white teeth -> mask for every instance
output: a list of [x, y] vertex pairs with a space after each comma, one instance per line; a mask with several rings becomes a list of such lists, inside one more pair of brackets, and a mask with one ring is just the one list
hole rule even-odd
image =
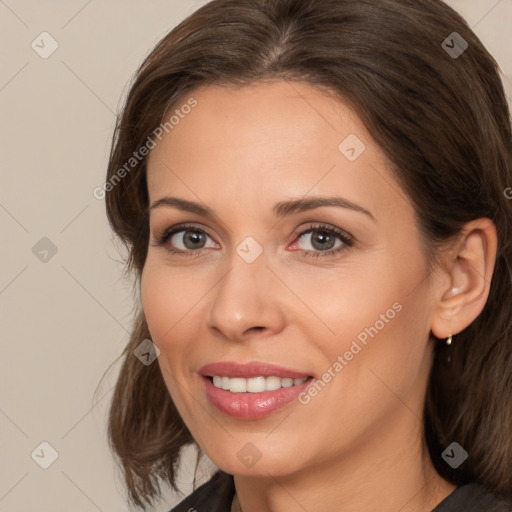
[[223, 376], [213, 376], [213, 383], [215, 387], [235, 393], [241, 393], [245, 392], [254, 393], [259, 393], [265, 391], [269, 391], [276, 390], [282, 387], [287, 388], [287, 387], [296, 386], [303, 383], [308, 377], [295, 379], [289, 378], [282, 378], [275, 376], [264, 377], [264, 376], [253, 377], [248, 379], [242, 378], [231, 378]]
[[232, 392], [237, 393], [246, 392], [247, 388], [247, 380], [243, 378], [231, 378], [230, 381], [230, 386], [229, 390]]
[[260, 376], [262, 377], [256, 377], [247, 379], [247, 386], [246, 391], [249, 392], [256, 393], [265, 391], [266, 385], [266, 381], [265, 377]]
[[270, 376], [266, 378], [266, 385], [265, 387], [266, 391], [270, 391], [278, 389], [281, 387], [281, 378], [272, 376]]

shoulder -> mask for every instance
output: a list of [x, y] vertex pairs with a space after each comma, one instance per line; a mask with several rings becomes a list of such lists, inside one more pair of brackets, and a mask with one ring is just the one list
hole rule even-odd
[[458, 487], [437, 506], [431, 512], [479, 512], [483, 511], [490, 512], [512, 512], [512, 502], [507, 501], [497, 496], [480, 484], [473, 482]]
[[208, 481], [195, 490], [181, 502], [168, 512], [195, 512], [207, 510], [211, 512], [229, 512], [231, 508], [231, 504], [235, 491], [234, 482], [232, 476], [218, 469]]

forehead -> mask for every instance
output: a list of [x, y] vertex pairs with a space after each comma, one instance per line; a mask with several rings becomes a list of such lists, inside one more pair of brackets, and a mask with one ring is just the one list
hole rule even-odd
[[[234, 153], [250, 154], [252, 158], [278, 156], [279, 148], [294, 147], [294, 154], [304, 156], [316, 150], [328, 148], [337, 157], [339, 144], [347, 134], [353, 133], [366, 140], [370, 138], [363, 124], [349, 106], [334, 98], [333, 94], [318, 90], [305, 83], [274, 80], [269, 82], [258, 82], [242, 87], [212, 85], [199, 87], [182, 97], [166, 115], [166, 119], [173, 117], [173, 123], [164, 135], [164, 143], [158, 145], [184, 151], [192, 149], [210, 152], [210, 159], [222, 151], [223, 158]], [[186, 107], [187, 114], [178, 115], [192, 97], [197, 105], [192, 109]]]
[[[285, 196], [296, 197], [311, 193], [328, 195], [332, 192], [338, 192], [367, 204], [379, 202], [373, 206], [378, 210], [387, 208], [397, 201], [397, 186], [389, 188], [389, 183], [392, 179], [386, 169], [389, 164], [385, 156], [355, 112], [346, 104], [335, 97], [301, 82], [272, 81], [256, 83], [243, 87], [211, 85], [196, 88], [176, 103], [165, 118], [175, 115], [173, 124], [150, 154], [147, 175], [149, 193], [152, 201], [171, 192], [191, 200], [203, 200], [213, 207], [216, 202], [235, 197], [248, 207], [260, 205], [262, 197], [277, 201]], [[195, 102], [194, 108], [179, 110], [192, 98]]]

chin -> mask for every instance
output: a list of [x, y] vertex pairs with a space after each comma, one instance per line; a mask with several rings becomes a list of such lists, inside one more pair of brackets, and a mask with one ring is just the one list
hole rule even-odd
[[246, 434], [239, 439], [231, 438], [225, 445], [209, 442], [210, 446], [215, 446], [214, 450], [204, 450], [210, 460], [219, 468], [229, 474], [268, 478], [270, 476], [285, 475], [300, 470], [301, 462], [293, 459], [298, 456], [296, 447], [287, 447], [278, 441], [274, 442], [259, 436], [251, 436]]

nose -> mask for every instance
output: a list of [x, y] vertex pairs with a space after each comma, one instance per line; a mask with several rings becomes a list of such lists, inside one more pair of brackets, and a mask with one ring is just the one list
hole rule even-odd
[[234, 253], [231, 263], [231, 267], [211, 293], [212, 300], [207, 321], [209, 328], [226, 339], [236, 341], [241, 341], [257, 333], [263, 336], [267, 336], [280, 332], [283, 328], [285, 321], [282, 301], [280, 295], [281, 284], [266, 265], [266, 261], [262, 253], [253, 263], [247, 263]]

